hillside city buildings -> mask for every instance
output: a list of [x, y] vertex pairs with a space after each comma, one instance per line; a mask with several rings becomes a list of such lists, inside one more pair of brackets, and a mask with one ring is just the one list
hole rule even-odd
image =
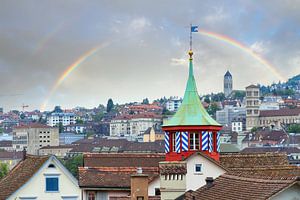
[[[94, 109], [77, 108], [64, 111], [57, 106], [53, 112], [23, 112], [13, 111], [0, 114], [0, 122], [3, 134], [0, 138], [7, 139], [12, 135], [10, 140], [0, 140], [0, 161], [7, 164], [11, 170], [4, 178], [0, 179], [0, 199], [53, 199], [76, 200], [117, 200], [142, 199], [146, 200], [193, 199], [298, 199], [300, 191], [300, 150], [299, 146], [300, 138], [297, 133], [286, 132], [288, 125], [299, 125], [300, 103], [296, 100], [272, 95], [262, 96], [261, 87], [257, 85], [250, 85], [243, 91], [232, 90], [232, 76], [228, 70], [224, 77], [224, 89], [225, 97], [221, 94], [207, 95], [201, 100], [197, 90], [193, 67], [193, 52], [189, 50], [189, 74], [183, 99], [179, 98], [162, 98], [150, 103], [146, 99], [141, 103], [131, 103], [113, 106], [110, 111], [101, 105]], [[64, 161], [70, 161], [71, 165], [63, 166]], [[72, 175], [69, 170], [77, 176]]]

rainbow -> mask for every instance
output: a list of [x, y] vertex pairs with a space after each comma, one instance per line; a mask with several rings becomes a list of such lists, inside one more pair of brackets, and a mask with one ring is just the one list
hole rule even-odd
[[250, 48], [239, 42], [227, 36], [218, 34], [213, 32], [211, 32], [201, 29], [199, 29], [198, 33], [205, 36], [224, 42], [238, 48], [243, 51], [250, 55], [254, 58], [259, 62], [271, 70], [280, 80], [284, 81], [285, 79], [273, 65], [268, 61], [260, 55], [255, 52]]
[[[270, 62], [269, 62], [261, 56], [248, 47], [241, 43], [227, 36], [221, 35], [217, 33], [206, 31], [201, 29], [198, 33], [205, 36], [224, 42], [238, 48], [239, 49], [250, 55], [254, 58], [259, 62], [268, 68], [281, 80], [285, 80], [285, 79]], [[58, 88], [69, 75], [84, 62], [90, 57], [97, 53], [99, 50], [104, 48], [110, 44], [112, 42], [105, 42], [103, 44], [93, 48], [86, 52], [77, 59], [69, 66], [66, 69], [59, 78], [58, 78], [41, 106], [40, 111], [44, 111], [47, 106], [49, 101]], [[43, 42], [41, 46], [45, 46], [43, 45], [47, 42]], [[41, 48], [40, 49], [39, 47], [37, 52], [39, 52]], [[47, 41], [48, 39], [44, 40]]]
[[76, 59], [77, 60], [70, 65], [69, 65], [59, 78], [58, 78], [53, 86], [50, 91], [40, 108], [41, 111], [44, 111], [47, 106], [49, 101], [58, 88], [69, 75], [84, 62], [89, 58], [94, 55], [101, 49], [105, 48], [106, 47], [110, 44], [110, 42], [106, 42], [104, 43], [91, 49], [83, 54], [78, 58]]

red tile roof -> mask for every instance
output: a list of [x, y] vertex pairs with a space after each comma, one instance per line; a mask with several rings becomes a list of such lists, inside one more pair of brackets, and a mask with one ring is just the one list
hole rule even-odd
[[148, 154], [142, 153], [138, 153], [134, 154], [130, 153], [99, 153], [95, 154], [91, 153], [92, 154], [84, 154], [84, 166], [89, 167], [158, 167], [159, 162], [165, 160], [165, 154], [159, 153], [146, 153]]
[[[136, 173], [137, 168], [135, 167], [96, 167], [92, 168], [86, 167], [79, 167], [79, 185], [80, 187], [99, 188], [108, 188], [123, 189], [130, 190], [130, 187], [131, 175]], [[158, 167], [143, 167], [142, 169], [144, 174], [148, 174], [149, 176], [149, 182], [151, 181], [155, 178], [159, 176]]]
[[57, 128], [55, 127], [48, 126], [44, 124], [34, 123], [30, 123], [32, 124], [24, 125], [26, 124], [20, 125], [15, 127], [15, 129], [22, 129], [27, 128], [25, 129], [30, 128]]
[[99, 153], [97, 154], [84, 154], [84, 167], [79, 168], [79, 185], [82, 187], [99, 187], [103, 188], [112, 187], [122, 189], [130, 189], [130, 176], [135, 173], [138, 167], [141, 167], [144, 173], [149, 175], [149, 181], [153, 180], [153, 179], [159, 175], [159, 162], [165, 160], [165, 154], [140, 154], [118, 153]]
[[248, 167], [248, 168], [255, 167], [259, 167], [280, 166], [284, 166], [289, 165], [288, 159], [286, 153], [262, 153], [244, 154], [238, 153], [240, 154], [226, 154], [220, 155], [220, 163], [224, 166], [230, 170]]
[[185, 162], [176, 162], [172, 161], [174, 162], [166, 162], [160, 163], [159, 170], [161, 175], [176, 174], [185, 174], [187, 173], [187, 169], [186, 164]]
[[23, 153], [22, 151], [16, 152], [0, 151], [0, 159], [3, 160], [13, 160], [22, 159], [23, 157]]
[[296, 108], [292, 109], [288, 108], [282, 108], [278, 110], [264, 110], [260, 111], [260, 112], [259, 116], [262, 117], [267, 117], [284, 116], [296, 116], [300, 115], [300, 108]]
[[237, 199], [242, 200], [263, 200], [268, 199], [273, 196], [277, 194], [290, 186], [296, 183], [296, 179], [288, 180], [269, 180], [252, 178], [248, 178], [242, 177], [226, 174], [219, 176], [215, 181], [214, 179], [212, 186], [208, 186], [206, 185], [202, 187], [195, 191], [191, 191], [187, 192], [183, 195], [176, 199], [180, 199], [191, 200], [197, 199], [216, 200], [214, 199], [223, 200], [233, 200]]
[[21, 161], [9, 172], [7, 176], [0, 180], [0, 189], [1, 187], [0, 194], [0, 200], [3, 200], [7, 198], [23, 185], [37, 172], [40, 168], [49, 158], [49, 156], [37, 156], [27, 155], [26, 159]]

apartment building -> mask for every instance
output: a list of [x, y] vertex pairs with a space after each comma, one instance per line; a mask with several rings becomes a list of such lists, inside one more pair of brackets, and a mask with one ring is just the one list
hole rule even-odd
[[161, 116], [150, 113], [145, 113], [143, 114], [131, 115], [127, 115], [119, 116], [113, 119], [110, 124], [110, 136], [135, 136], [142, 135], [148, 128], [153, 126], [156, 124], [161, 124]]
[[69, 124], [75, 124], [76, 122], [76, 117], [74, 113], [51, 113], [47, 118], [47, 125], [52, 127], [54, 126], [58, 126], [60, 122], [63, 126], [71, 125]]
[[58, 146], [59, 144], [59, 132], [58, 128], [56, 128], [41, 124], [31, 124], [29, 125], [22, 125], [14, 128], [13, 131], [13, 139], [12, 146], [13, 144], [13, 149], [17, 151], [22, 151], [25, 147], [29, 154], [36, 155], [38, 155], [38, 150], [43, 147], [48, 146]]

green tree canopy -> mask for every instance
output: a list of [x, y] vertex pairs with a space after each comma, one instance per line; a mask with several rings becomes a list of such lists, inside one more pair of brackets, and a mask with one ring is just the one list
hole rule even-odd
[[78, 178], [78, 167], [82, 167], [83, 165], [83, 155], [81, 154], [76, 156], [75, 156], [64, 161], [63, 162], [63, 163], [68, 170], [76, 177]]
[[8, 174], [9, 170], [9, 168], [7, 164], [5, 163], [0, 163], [0, 179], [1, 179]]
[[110, 98], [107, 103], [107, 112], [109, 112], [113, 110], [114, 106], [113, 100]]
[[143, 99], [142, 104], [149, 104], [149, 102], [148, 98], [144, 98], [146, 99]]
[[293, 124], [288, 127], [288, 132], [291, 133], [300, 133], [300, 124]]

